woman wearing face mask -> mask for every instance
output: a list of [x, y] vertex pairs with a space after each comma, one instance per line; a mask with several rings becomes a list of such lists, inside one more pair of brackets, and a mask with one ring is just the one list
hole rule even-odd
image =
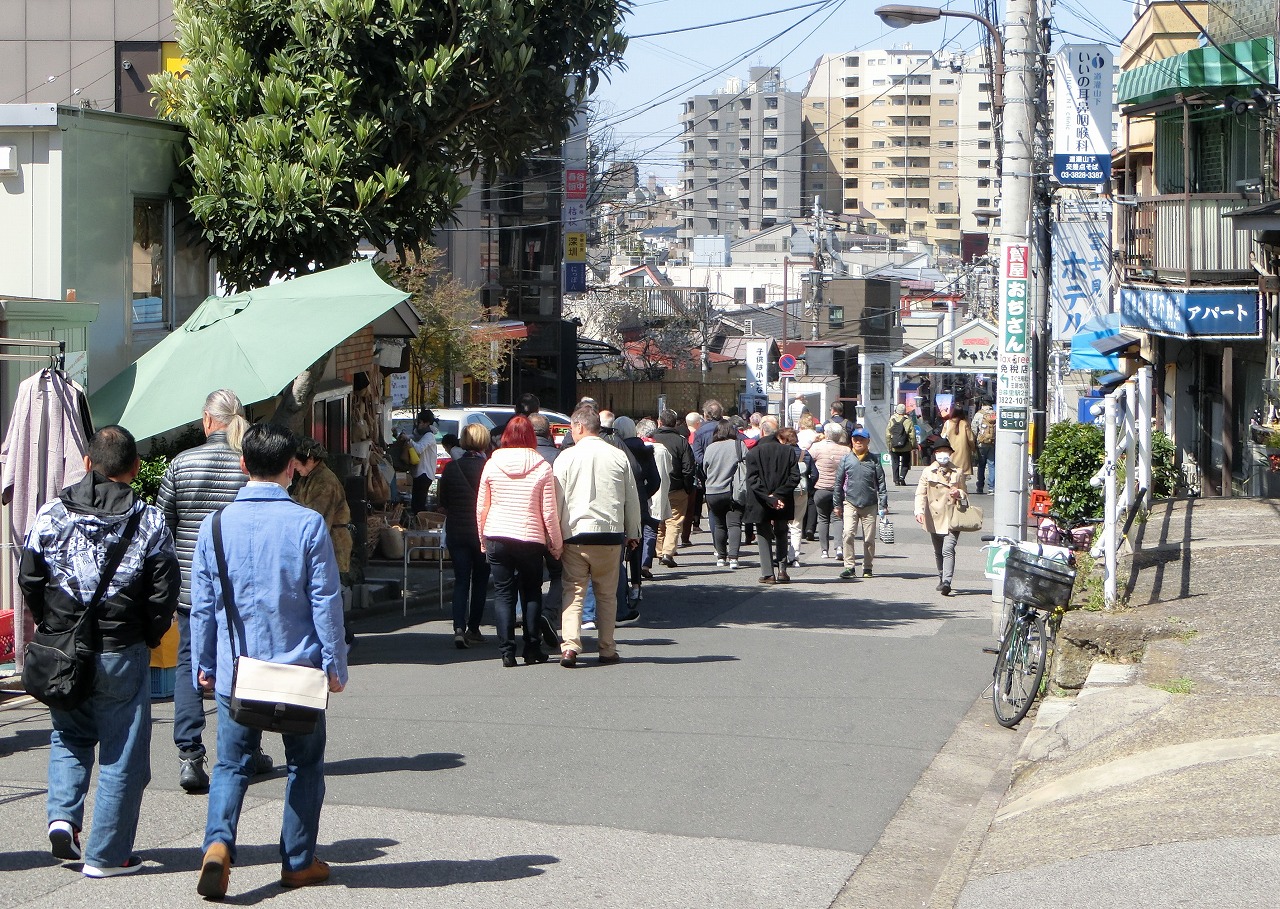
[[930, 535], [933, 543], [940, 581], [937, 588], [945, 596], [950, 596], [954, 568], [956, 544], [959, 538], [959, 532], [951, 529], [951, 520], [956, 504], [967, 501], [966, 476], [952, 461], [952, 445], [944, 439], [934, 447], [933, 462], [925, 468], [917, 486], [914, 510], [916, 520]]

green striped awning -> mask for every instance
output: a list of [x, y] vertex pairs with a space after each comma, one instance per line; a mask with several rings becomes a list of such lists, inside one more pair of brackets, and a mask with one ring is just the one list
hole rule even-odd
[[1222, 51], [1210, 45], [1132, 69], [1120, 74], [1117, 90], [1117, 99], [1120, 104], [1132, 104], [1155, 100], [1183, 91], [1202, 89], [1242, 89], [1248, 91], [1274, 83], [1276, 78], [1274, 37], [1263, 37], [1223, 45]]

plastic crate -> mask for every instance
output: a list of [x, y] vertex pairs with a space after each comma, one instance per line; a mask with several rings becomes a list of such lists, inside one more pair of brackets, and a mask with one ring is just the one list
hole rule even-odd
[[150, 696], [153, 701], [173, 697], [176, 683], [176, 668], [168, 668], [150, 667]]
[[15, 660], [15, 615], [14, 610], [1, 610], [0, 615], [0, 663], [9, 663]]
[[1069, 606], [1076, 573], [1074, 569], [1060, 562], [1037, 556], [1015, 547], [1009, 553], [1005, 568], [1004, 594], [1006, 598], [1048, 611]]

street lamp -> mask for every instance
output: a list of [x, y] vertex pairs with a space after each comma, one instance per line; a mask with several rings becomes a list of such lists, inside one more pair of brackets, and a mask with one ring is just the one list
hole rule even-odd
[[993, 79], [993, 109], [998, 112], [1004, 107], [1004, 84], [1005, 70], [1003, 38], [994, 24], [983, 16], [973, 13], [920, 6], [900, 4], [891, 4], [876, 8], [874, 12], [890, 28], [902, 28], [912, 25], [935, 22], [944, 17], [963, 18], [978, 22], [988, 30], [994, 44], [992, 73]]

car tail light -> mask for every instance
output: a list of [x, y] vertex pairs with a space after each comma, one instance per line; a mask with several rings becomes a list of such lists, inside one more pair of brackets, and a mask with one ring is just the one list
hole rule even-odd
[[445, 455], [437, 458], [437, 461], [435, 467], [435, 477], [441, 477], [445, 469], [452, 460], [451, 456]]

